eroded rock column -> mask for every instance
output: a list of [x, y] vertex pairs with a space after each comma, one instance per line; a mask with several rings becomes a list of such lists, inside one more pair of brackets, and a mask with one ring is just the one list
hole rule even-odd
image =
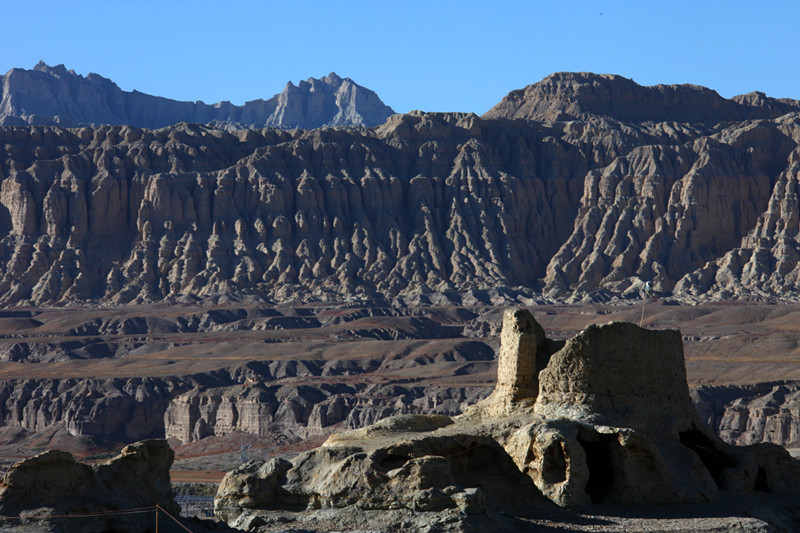
[[527, 309], [509, 309], [504, 312], [501, 336], [501, 344], [498, 356], [498, 371], [495, 391], [486, 399], [475, 406], [476, 410], [488, 416], [504, 416], [521, 407], [532, 407], [537, 397], [539, 388], [538, 373], [542, 365], [537, 365], [537, 355], [545, 341], [544, 331]]

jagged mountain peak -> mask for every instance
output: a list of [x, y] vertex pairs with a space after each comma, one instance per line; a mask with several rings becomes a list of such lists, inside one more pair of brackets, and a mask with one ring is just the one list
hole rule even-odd
[[353, 81], [348, 78], [342, 78], [337, 74], [335, 72], [331, 72], [326, 76], [323, 77], [319, 80], [330, 85], [340, 85], [344, 81]]
[[124, 91], [110, 80], [94, 73], [84, 77], [60, 64], [53, 67], [40, 60], [32, 70], [13, 69], [0, 78], [0, 125], [46, 125], [73, 126], [106, 124], [158, 128], [182, 122], [209, 123], [228, 129], [247, 127], [314, 128], [325, 126], [377, 126], [394, 113], [374, 92], [359, 85], [349, 78], [342, 78], [333, 72], [319, 79], [311, 78], [296, 85], [290, 81], [282, 92], [267, 100], [259, 99], [237, 106], [225, 101], [209, 105], [201, 101], [187, 102], [158, 97], [135, 91]]
[[64, 74], [68, 73], [73, 75], [77, 75], [74, 70], [70, 69], [68, 70], [64, 64], [59, 64], [51, 66], [41, 59], [33, 68], [34, 71], [49, 73], [60, 74]]

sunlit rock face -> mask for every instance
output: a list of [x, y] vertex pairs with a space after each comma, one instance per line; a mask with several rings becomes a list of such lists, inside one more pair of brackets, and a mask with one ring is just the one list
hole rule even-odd
[[[680, 332], [649, 330], [622, 321], [590, 326], [561, 345], [549, 340], [528, 310], [511, 308], [504, 313], [496, 392], [458, 417], [415, 415], [388, 418], [371, 426], [331, 436], [320, 448], [299, 455], [292, 460], [254, 460], [227, 474], [215, 498], [216, 513], [233, 527], [263, 532], [279, 523], [308, 524], [322, 513], [335, 524], [353, 527], [366, 521], [413, 524], [412, 514], [423, 512], [428, 522], [450, 521], [447, 531], [460, 531], [475, 527], [510, 527], [489, 511], [498, 508], [508, 516], [545, 511], [549, 503], [568, 508], [586, 504], [707, 503], [717, 500], [721, 491], [732, 494], [760, 491], [788, 492], [796, 490], [800, 464], [778, 445], [762, 444], [745, 448], [725, 444], [702, 423], [689, 397]], [[540, 358], [539, 347], [549, 353], [547, 359]]]
[[[388, 298], [399, 302], [434, 301], [427, 295], [444, 294], [449, 302], [461, 302], [470, 291], [522, 291], [570, 301], [638, 297], [646, 281], [658, 292], [689, 300], [724, 297], [797, 299], [800, 253], [797, 196], [800, 126], [797, 102], [754, 95], [728, 100], [707, 89], [690, 86], [641, 87], [619, 76], [564, 73], [512, 94], [482, 118], [467, 113], [415, 113], [392, 115], [375, 128], [262, 129], [232, 130], [183, 123], [157, 130], [110, 126], [63, 129], [48, 127], [0, 128], [0, 305], [82, 302], [146, 302], [229, 294], [250, 295], [277, 302]], [[345, 88], [348, 80], [333, 76], [287, 88], [287, 94], [306, 91], [324, 100], [329, 87]], [[300, 108], [281, 99], [283, 122]], [[360, 95], [348, 93], [335, 100], [361, 102]], [[339, 125], [350, 112], [338, 110], [332, 120]]]
[[[146, 440], [126, 446], [117, 456], [103, 463], [91, 466], [77, 462], [68, 452], [52, 450], [24, 460], [10, 467], [0, 482], [0, 512], [5, 516], [25, 516], [36, 517], [37, 530], [56, 531], [65, 533], [114, 531], [122, 533], [142, 533], [153, 530], [153, 513], [120, 513], [114, 511], [160, 507], [177, 516], [181, 509], [173, 499], [169, 471], [175, 455], [165, 440]], [[81, 515], [79, 520], [63, 520], [63, 515]], [[11, 520], [3, 526], [18, 526], [20, 521]]]
[[267, 100], [257, 99], [238, 106], [226, 101], [213, 104], [172, 100], [135, 91], [123, 91], [112, 81], [92, 72], [85, 78], [60, 64], [52, 67], [40, 62], [31, 70], [14, 68], [0, 78], [0, 125], [52, 125], [64, 127], [95, 125], [124, 125], [147, 128], [160, 128], [183, 122], [203, 124], [212, 123], [217, 127], [231, 129], [250, 127], [305, 128], [352, 126], [372, 127], [382, 123], [394, 112], [372, 91], [334, 73], [319, 79], [310, 78], [295, 85], [290, 81], [280, 93]]

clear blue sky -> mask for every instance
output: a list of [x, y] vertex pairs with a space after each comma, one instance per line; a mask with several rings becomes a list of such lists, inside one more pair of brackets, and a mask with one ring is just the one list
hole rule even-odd
[[586, 71], [621, 74], [641, 84], [692, 83], [709, 87], [727, 97], [759, 89], [774, 97], [800, 98], [800, 1], [775, 2], [642, 0], [638, 1], [381, 1], [168, 1], [133, 0], [71, 1], [0, 0], [0, 72], [16, 67], [31, 68], [41, 59], [51, 65], [62, 63], [80, 74], [99, 73], [124, 88], [180, 100], [231, 101], [235, 104], [280, 93], [286, 82], [321, 76], [333, 71], [373, 90], [399, 113], [411, 110], [485, 112], [511, 90], [536, 82], [554, 71]]

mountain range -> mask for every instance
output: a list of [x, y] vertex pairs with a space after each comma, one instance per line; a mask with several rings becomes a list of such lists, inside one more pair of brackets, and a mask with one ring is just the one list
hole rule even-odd
[[[621, 76], [562, 72], [509, 94], [486, 114], [411, 112], [366, 120], [367, 112], [336, 111], [337, 121], [378, 125], [372, 128], [236, 129], [230, 125], [262, 122], [243, 114], [207, 114], [170, 127], [169, 101], [136, 93], [121, 93], [150, 104], [115, 107], [110, 99], [52, 99], [64, 80], [79, 80], [76, 86], [117, 87], [100, 76], [78, 77], [63, 68], [39, 65], [34, 72], [13, 70], [4, 77], [3, 121], [12, 123], [17, 79], [28, 79], [29, 95], [40, 94], [52, 107], [17, 117], [25, 124], [58, 116], [61, 123], [127, 122], [131, 124], [72, 128], [40, 126], [0, 127], [0, 305], [98, 301], [112, 303], [158, 301], [232, 294], [253, 295], [272, 302], [372, 299], [431, 302], [432, 295], [452, 301], [487, 293], [572, 300], [639, 298], [644, 284], [683, 300], [729, 298], [764, 299], [800, 297], [800, 210], [797, 193], [800, 179], [800, 102], [756, 93], [725, 99], [710, 89], [689, 85], [641, 86]], [[311, 109], [305, 98], [349, 85], [353, 101], [381, 101], [348, 80], [332, 75], [300, 84], [259, 105], [282, 100], [282, 118], [263, 118], [265, 125], [297, 126], [290, 109]], [[86, 101], [69, 113], [54, 103]], [[224, 107], [182, 103], [194, 112]]]
[[296, 85], [289, 81], [282, 92], [267, 100], [253, 100], [239, 107], [226, 101], [211, 105], [200, 102], [177, 101], [133, 91], [123, 91], [112, 81], [92, 72], [86, 78], [60, 65], [52, 67], [40, 62], [31, 70], [15, 68], [6, 73], [0, 81], [0, 125], [58, 125], [64, 127], [107, 124], [114, 125], [128, 125], [145, 128], [160, 128], [181, 122], [212, 123], [219, 127], [235, 128], [268, 126], [280, 128], [316, 128], [326, 126], [375, 126], [394, 113], [374, 92], [334, 73], [319, 79], [311, 78]]

